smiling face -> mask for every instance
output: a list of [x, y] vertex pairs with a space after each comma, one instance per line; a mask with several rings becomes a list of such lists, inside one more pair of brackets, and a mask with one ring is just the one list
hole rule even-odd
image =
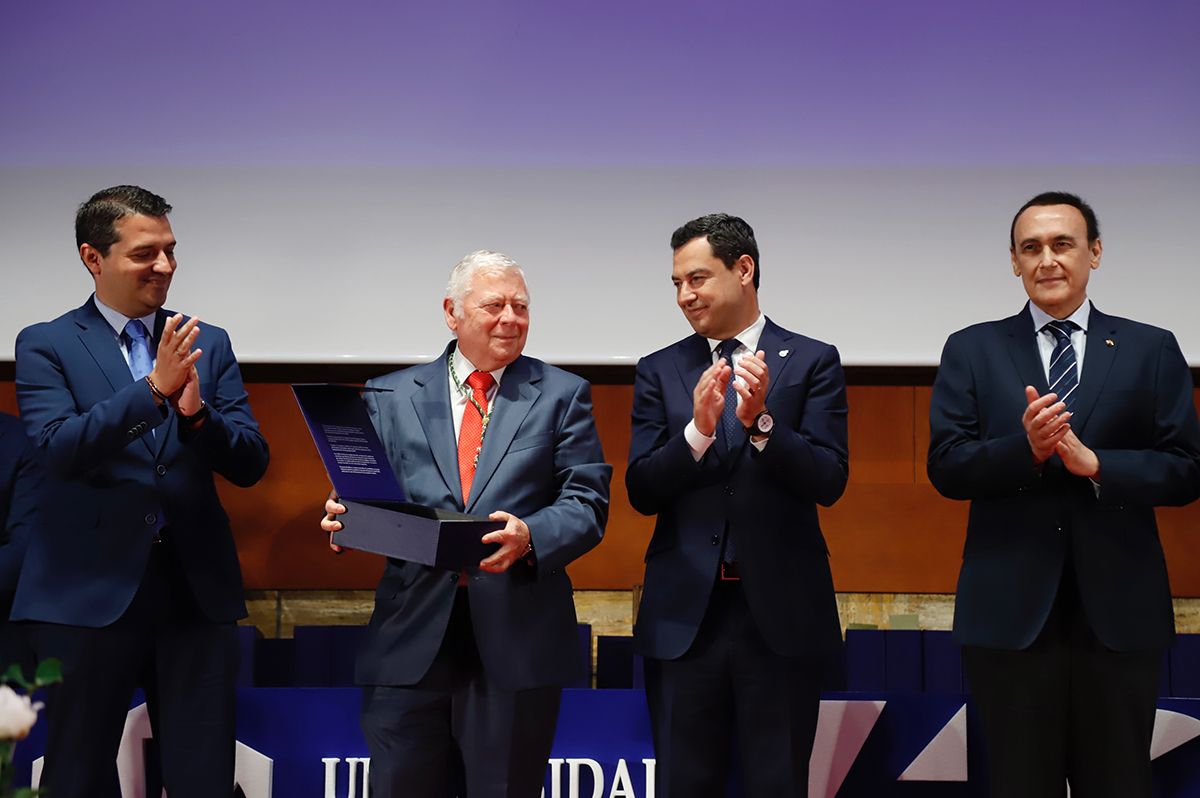
[[1014, 246], [1010, 256], [1014, 274], [1020, 278], [1031, 301], [1051, 317], [1065, 319], [1081, 306], [1087, 295], [1086, 290], [1091, 271], [1099, 267], [1102, 250], [1100, 239], [1088, 242], [1086, 223], [1081, 211], [1069, 205], [1030, 206], [1018, 217], [1014, 229]]
[[742, 255], [729, 267], [713, 253], [711, 245], [706, 237], [698, 237], [687, 242], [674, 251], [672, 281], [675, 286], [677, 303], [694, 330], [707, 338], [721, 340], [732, 338], [751, 325], [758, 317], [757, 293], [753, 286], [753, 278], [756, 265], [750, 255]]
[[456, 314], [453, 300], [448, 297], [443, 301], [447, 326], [457, 335], [457, 350], [481, 371], [493, 371], [514, 362], [523, 350], [527, 337], [529, 321], [529, 299], [525, 281], [517, 271], [508, 269], [495, 270], [486, 269], [476, 272]]
[[166, 301], [169, 287], [176, 265], [174, 253], [176, 242], [168, 218], [134, 214], [119, 218], [114, 224], [117, 239], [105, 254], [86, 242], [80, 246], [80, 257], [95, 279], [97, 297], [101, 302], [130, 318], [142, 317], [159, 309]]

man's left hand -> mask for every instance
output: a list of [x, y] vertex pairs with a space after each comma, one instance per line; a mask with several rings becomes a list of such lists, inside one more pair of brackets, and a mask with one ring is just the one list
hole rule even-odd
[[486, 534], [481, 539], [483, 543], [501, 543], [501, 548], [479, 563], [479, 569], [491, 573], [503, 573], [524, 557], [529, 549], [531, 537], [528, 527], [521, 519], [507, 512], [497, 511], [489, 515], [490, 520], [507, 522], [504, 528]]
[[735, 375], [741, 379], [734, 382], [734, 389], [742, 400], [738, 404], [736, 414], [743, 427], [750, 428], [759, 414], [765, 409], [765, 398], [769, 384], [769, 371], [765, 361], [765, 353], [760, 349], [754, 356], [746, 355], [741, 358], [735, 370]]
[[187, 378], [177, 397], [172, 398], [177, 413], [186, 416], [192, 416], [200, 412], [202, 405], [199, 376], [196, 367], [193, 365]]
[[1059, 456], [1069, 472], [1075, 475], [1099, 481], [1100, 462], [1095, 452], [1083, 444], [1075, 434], [1073, 430], [1068, 430], [1062, 440], [1056, 444], [1055, 451]]

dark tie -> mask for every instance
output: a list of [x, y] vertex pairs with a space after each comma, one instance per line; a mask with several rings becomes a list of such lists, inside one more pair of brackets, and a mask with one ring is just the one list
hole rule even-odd
[[1056, 343], [1051, 355], [1048, 379], [1050, 392], [1057, 394], [1059, 400], [1065, 404], [1067, 412], [1072, 409], [1075, 390], [1078, 386], [1078, 372], [1075, 351], [1071, 341], [1071, 334], [1078, 326], [1072, 321], [1050, 321], [1043, 329], [1048, 330], [1055, 336]]
[[139, 319], [131, 319], [125, 326], [123, 333], [129, 354], [129, 368], [135, 381], [142, 380], [152, 372], [153, 364], [149, 349], [149, 338], [147, 330], [143, 322]]
[[466, 506], [472, 485], [482, 444], [484, 432], [483, 418], [487, 413], [488, 406], [487, 393], [495, 383], [490, 373], [478, 371], [471, 372], [466, 381], [471, 388], [474, 402], [468, 401], [464, 410], [458, 442], [458, 460], [464, 507]]
[[[725, 393], [725, 401], [721, 417], [721, 423], [724, 434], [725, 448], [726, 453], [737, 448], [745, 437], [744, 428], [736, 414], [738, 396], [734, 388], [734, 378], [731, 374]], [[726, 359], [732, 369], [734, 351], [741, 345], [737, 339], [730, 339], [721, 342], [718, 346], [718, 357]]]
[[[721, 421], [727, 453], [745, 440], [744, 427], [736, 416], [737, 394], [734, 388], [734, 378], [731, 374], [725, 393], [725, 402], [722, 412]], [[722, 557], [725, 562], [736, 562], [736, 546], [727, 520], [723, 554]], [[737, 339], [730, 339], [721, 342], [718, 348], [718, 356], [727, 359], [731, 368], [733, 365], [733, 353], [741, 345]]]

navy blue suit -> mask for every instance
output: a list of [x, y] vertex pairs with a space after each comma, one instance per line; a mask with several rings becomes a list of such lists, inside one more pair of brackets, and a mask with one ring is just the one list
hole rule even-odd
[[[424, 795], [410, 771], [425, 773], [433, 781], [444, 778], [444, 745], [433, 751], [415, 751], [408, 737], [392, 753], [389, 730], [403, 708], [398, 703], [428, 687], [456, 616], [465, 622], [467, 639], [454, 642], [476, 653], [487, 684], [509, 694], [552, 687], [552, 707], [540, 728], [529, 731], [526, 751], [507, 728], [501, 735], [478, 728], [452, 728], [466, 762], [471, 795], [522, 794], [514, 784], [495, 786], [506, 779], [533, 781], [532, 796], [540, 789], [553, 732], [559, 688], [579, 673], [575, 608], [566, 566], [599, 543], [607, 518], [611, 466], [605, 463], [591, 410], [590, 386], [577, 376], [522, 355], [507, 367], [500, 383], [468, 502], [462, 500], [446, 357], [369, 381], [369, 385], [391, 391], [365, 394], [368, 407], [391, 464], [412, 502], [480, 515], [504, 509], [528, 524], [537, 564], [520, 561], [502, 575], [474, 571], [464, 592], [457, 587], [459, 574], [404, 561], [389, 560], [377, 590], [375, 607], [357, 665], [357, 681], [365, 686], [364, 726], [373, 755], [372, 778], [383, 780], [391, 765], [405, 795]], [[430, 735], [449, 742], [448, 728], [456, 722], [449, 708]], [[478, 766], [485, 760], [499, 765], [492, 781]], [[373, 782], [372, 794], [392, 795], [393, 785]], [[411, 770], [393, 760], [406, 755], [418, 760]], [[398, 698], [383, 687], [417, 687]], [[515, 770], [530, 771], [519, 777], [505, 773], [510, 756]], [[451, 692], [456, 685], [443, 681], [433, 686]]]
[[[632, 504], [639, 512], [658, 515], [647, 553], [644, 587], [635, 630], [635, 648], [648, 659], [648, 682], [670, 680], [667, 662], [693, 658], [699, 645], [716, 649], [723, 644], [704, 635], [726, 586], [717, 579], [725, 536], [733, 535], [742, 576], [732, 602], [745, 608], [756, 632], [744, 649], [763, 646], [765, 655], [749, 663], [751, 674], [794, 664], [804, 674], [780, 673], [780, 682], [802, 681], [806, 732], [792, 736], [790, 719], [755, 713], [757, 699], [745, 699], [728, 688], [717, 690], [719, 701], [737, 706], [714, 709], [712, 717], [684, 718], [670, 704], [670, 686], [648, 684], [662, 797], [706, 794], [722, 788], [727, 749], [700, 753], [680, 745], [680, 737], [721, 741], [736, 721], [748, 776], [784, 764], [795, 769], [779, 777], [786, 785], [751, 787], [751, 793], [803, 794], [806, 768], [823, 666], [840, 659], [841, 635], [826, 545], [818, 523], [817, 505], [829, 506], [842, 495], [848, 476], [847, 411], [844, 377], [835, 347], [780, 328], [768, 319], [757, 348], [764, 351], [770, 379], [765, 403], [776, 424], [761, 453], [740, 435], [727, 456], [718, 440], [697, 463], [683, 433], [693, 414], [693, 390], [702, 372], [713, 363], [708, 341], [696, 334], [641, 359], [637, 367], [632, 420], [632, 440], [626, 482]], [[784, 737], [801, 739], [796, 750], [778, 748]], [[696, 776], [686, 787], [674, 768]], [[686, 749], [690, 760], [667, 765], [663, 759], [679, 760]], [[788, 705], [786, 695], [773, 703]]]
[[[206, 744], [198, 727], [179, 720], [203, 707], [178, 708], [184, 695], [196, 691], [189, 675], [224, 685], [231, 705], [236, 667], [233, 623], [246, 614], [238, 559], [228, 519], [217, 498], [214, 473], [242, 487], [254, 484], [265, 472], [269, 451], [252, 414], [227, 334], [219, 328], [203, 323], [195, 346], [204, 351], [196, 366], [209, 417], [197, 430], [184, 427], [175, 413], [158, 407], [145, 381], [134, 382], [113, 330], [91, 300], [57, 319], [23, 329], [16, 342], [16, 388], [23, 421], [47, 467], [45, 498], [37, 514], [14, 603], [12, 619], [38, 621], [39, 654], [65, 657], [65, 683], [52, 701], [45, 782], [58, 796], [106, 794], [116, 773], [111, 761], [134, 685], [145, 686], [160, 733], [164, 769], [172, 795], [200, 794], [215, 773], [232, 788], [232, 728], [213, 761], [203, 761]], [[234, 652], [222, 656], [217, 677], [188, 670], [204, 659], [188, 646]], [[111, 698], [92, 727], [82, 725], [83, 703]], [[156, 342], [171, 311], [158, 310], [153, 333]], [[92, 679], [102, 696], [82, 692]], [[81, 758], [57, 765], [55, 757]]]
[[[1071, 651], [1123, 652], [1146, 661], [1149, 696], [1143, 697], [1137, 714], [1152, 723], [1159, 651], [1171, 643], [1174, 633], [1171, 595], [1153, 507], [1186, 504], [1200, 496], [1200, 431], [1194, 407], [1191, 375], [1174, 337], [1165, 330], [1091, 310], [1081, 378], [1074, 396], [1072, 430], [1100, 458], [1099, 492], [1088, 479], [1070, 474], [1057, 456], [1037, 467], [1022, 422], [1027, 384], [1044, 394], [1049, 390], [1028, 305], [1016, 316], [967, 328], [948, 338], [931, 399], [928, 474], [943, 496], [972, 502], [955, 609], [954, 635], [968, 650], [986, 650], [981, 663], [1022, 662], [1008, 652], [1040, 652], [1061, 637]], [[1149, 773], [1146, 750], [1139, 740], [1128, 765], [1108, 745], [1103, 756], [1092, 750], [1087, 767], [1113, 760], [1123, 770]], [[1092, 729], [1139, 726], [1123, 716], [1075, 721], [1074, 737], [1084, 740]], [[1101, 681], [1094, 695], [1136, 692]], [[1142, 786], [1115, 785], [1112, 794], [1141, 795]], [[1009, 734], [1030, 740], [1048, 721]], [[989, 692], [982, 684], [974, 692], [986, 712]], [[1009, 685], [1020, 682], [1013, 672], [997, 680]], [[1052, 743], [1038, 741], [1038, 752], [1053, 750]], [[1001, 695], [995, 702], [1011, 705], [1011, 697]], [[1004, 769], [1016, 773], [1018, 763]]]
[[0, 625], [3, 629], [0, 639], [0, 665], [6, 666], [18, 661], [29, 674], [31, 657], [26, 650], [25, 638], [18, 626], [7, 623], [28, 540], [29, 531], [39, 500], [42, 473], [36, 451], [26, 437], [19, 418], [0, 412]]

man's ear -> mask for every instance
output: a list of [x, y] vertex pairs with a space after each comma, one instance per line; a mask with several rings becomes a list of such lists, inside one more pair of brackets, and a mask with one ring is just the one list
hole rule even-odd
[[747, 254], [742, 254], [732, 267], [739, 272], [739, 282], [744, 285], [753, 285], [754, 275], [757, 267], [753, 258]]
[[453, 332], [457, 332], [458, 319], [454, 313], [454, 302], [452, 298], [446, 297], [443, 301], [443, 307], [446, 323], [449, 329]]
[[102, 265], [103, 257], [97, 249], [88, 243], [83, 243], [80, 247], [79, 255], [81, 260], [90, 273], [95, 277], [100, 274]]

